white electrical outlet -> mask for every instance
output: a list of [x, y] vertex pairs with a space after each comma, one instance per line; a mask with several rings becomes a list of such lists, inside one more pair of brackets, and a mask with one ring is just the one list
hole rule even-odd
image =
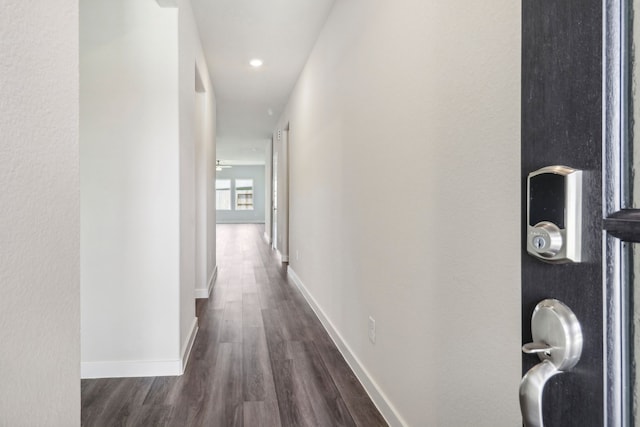
[[300, 251], [296, 250], [296, 261], [300, 260], [299, 259], [299, 252]]
[[375, 320], [374, 318], [370, 316], [369, 319], [369, 327], [368, 329], [369, 339], [374, 345], [376, 341], [376, 327]]

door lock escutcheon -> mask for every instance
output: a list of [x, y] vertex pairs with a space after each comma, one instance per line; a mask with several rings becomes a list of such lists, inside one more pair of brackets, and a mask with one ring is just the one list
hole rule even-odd
[[574, 313], [563, 303], [555, 299], [546, 299], [537, 304], [532, 315], [531, 327], [533, 342], [525, 344], [522, 348], [523, 352], [529, 354], [537, 354], [541, 362], [529, 370], [522, 379], [520, 386], [520, 405], [525, 427], [543, 427], [542, 398], [544, 387], [547, 381], [555, 375], [572, 369], [578, 362], [581, 356], [583, 344], [583, 338], [580, 324]]
[[582, 171], [565, 166], [556, 165], [542, 168], [529, 174], [527, 181], [527, 250], [529, 254], [545, 262], [555, 263], [578, 262], [582, 261], [581, 237], [582, 233]]

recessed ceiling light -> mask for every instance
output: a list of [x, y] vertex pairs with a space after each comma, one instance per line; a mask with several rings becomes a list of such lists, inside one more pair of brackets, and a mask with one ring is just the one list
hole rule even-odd
[[263, 65], [263, 61], [261, 59], [255, 58], [257, 59], [252, 59], [249, 63], [252, 67], [257, 68], [262, 66]]

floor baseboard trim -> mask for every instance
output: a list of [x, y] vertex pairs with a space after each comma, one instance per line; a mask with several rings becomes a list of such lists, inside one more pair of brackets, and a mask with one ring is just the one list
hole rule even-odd
[[209, 298], [211, 294], [217, 279], [218, 271], [218, 266], [216, 265], [208, 282], [208, 285], [206, 289], [195, 289], [195, 299], [205, 299]]
[[198, 327], [198, 319], [199, 318], [195, 317], [192, 323], [191, 331], [188, 340], [185, 342], [181, 352], [182, 358], [181, 375], [185, 370], [188, 362], [189, 356], [193, 347], [199, 328]]
[[377, 384], [373, 379], [353, 352], [305, 286], [300, 278], [289, 265], [287, 272], [288, 276], [299, 289], [311, 307], [340, 352], [343, 356], [350, 367], [365, 389], [365, 390], [389, 425], [400, 427], [407, 425], [400, 416], [397, 411]]
[[287, 262], [289, 262], [289, 256], [287, 255], [283, 255], [280, 251], [276, 249], [276, 252], [278, 257], [282, 263]]
[[86, 379], [109, 378], [139, 377], [172, 376], [177, 376], [182, 375], [183, 371], [181, 360], [178, 359], [174, 360], [159, 360], [137, 361], [90, 362], [81, 362], [81, 378]]
[[178, 376], [183, 374], [198, 331], [198, 321], [195, 317], [192, 326], [190, 336], [183, 346], [181, 354], [181, 359], [171, 360], [120, 361], [98, 362], [81, 362], [81, 379], [116, 378], [139, 377]]
[[263, 237], [267, 245], [271, 245], [271, 240], [266, 231], [265, 231], [263, 235]]

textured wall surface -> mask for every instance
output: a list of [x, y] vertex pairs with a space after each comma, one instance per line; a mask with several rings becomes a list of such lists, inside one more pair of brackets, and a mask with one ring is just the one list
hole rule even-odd
[[80, 326], [79, 243], [78, 95], [78, 2], [69, 0], [50, 2], [27, 2], [16, 0], [1, 0], [0, 5], [0, 175], [0, 351], [0, 426], [74, 426], [80, 423]]
[[[291, 126], [290, 265], [396, 412], [398, 425], [450, 427], [495, 427], [519, 425], [518, 386], [520, 375], [520, 3], [507, 0], [487, 2], [406, 0], [400, 4], [386, 0], [338, 0], [297, 84], [278, 127]], [[368, 342], [368, 316], [376, 319], [377, 343]]]

